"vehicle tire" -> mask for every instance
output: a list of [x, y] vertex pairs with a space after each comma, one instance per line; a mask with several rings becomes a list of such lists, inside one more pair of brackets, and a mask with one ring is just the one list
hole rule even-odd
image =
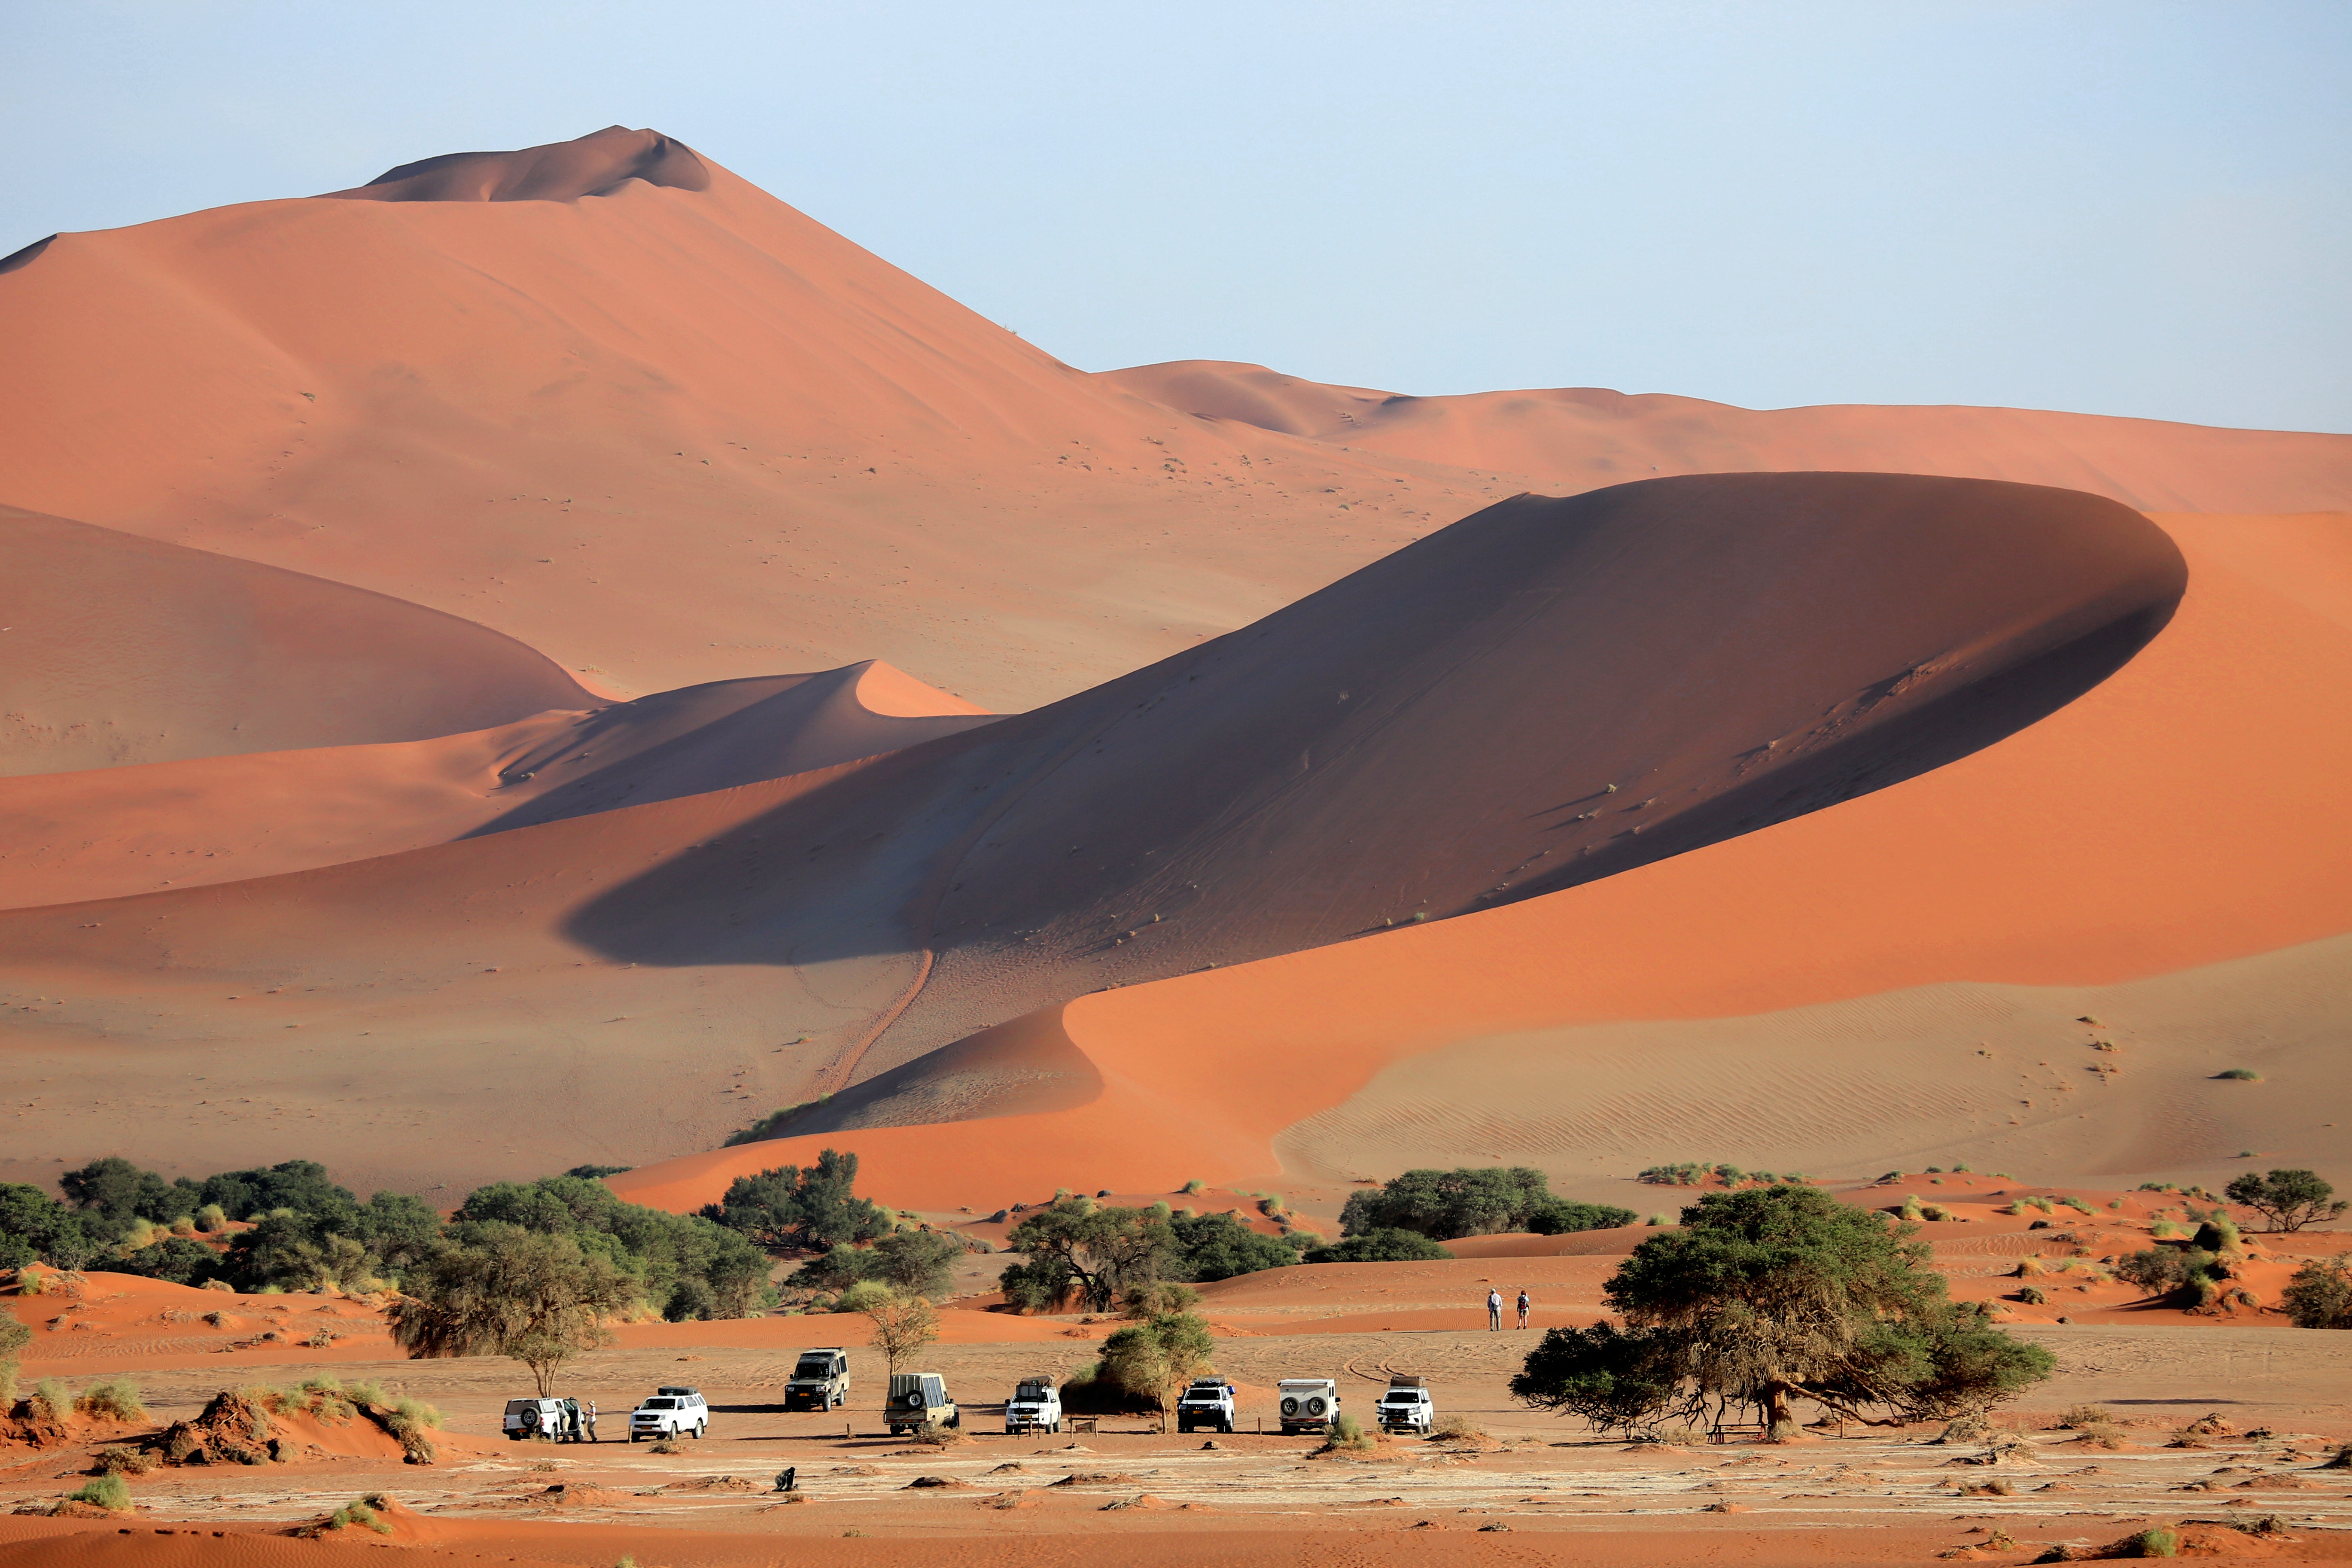
[[1299, 1401], [1294, 1396], [1286, 1396], [1281, 1402], [1281, 1414], [1286, 1417], [1296, 1416], [1299, 1410]]
[[1311, 1416], [1320, 1416], [1325, 1414], [1327, 1407], [1326, 1401], [1320, 1396], [1315, 1396], [1308, 1400], [1306, 1406], [1306, 1413]]
[[692, 1436], [698, 1441], [701, 1440], [705, 1435], [707, 1424], [698, 1424], [693, 1432]]
[[1234, 1424], [1230, 1418], [1222, 1423], [1221, 1431], [1223, 1435], [1232, 1435], [1234, 1430]]
[[950, 1417], [948, 1425], [950, 1429], [961, 1430], [961, 1409]]

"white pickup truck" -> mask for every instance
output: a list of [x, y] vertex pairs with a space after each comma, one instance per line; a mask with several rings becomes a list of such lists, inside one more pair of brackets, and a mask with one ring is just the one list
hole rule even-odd
[[1426, 1438], [1434, 1422], [1433, 1401], [1423, 1377], [1392, 1373], [1390, 1385], [1374, 1408], [1380, 1429], [1391, 1432], [1410, 1432]]
[[707, 1401], [698, 1389], [680, 1386], [663, 1386], [632, 1412], [629, 1420], [629, 1438], [632, 1443], [647, 1438], [661, 1438], [687, 1435], [699, 1440], [706, 1433], [709, 1416]]
[[1064, 1415], [1059, 1391], [1052, 1377], [1034, 1377], [1022, 1380], [1005, 1406], [1004, 1429], [1008, 1436], [1031, 1432], [1060, 1433]]
[[1235, 1405], [1234, 1390], [1221, 1377], [1194, 1378], [1179, 1399], [1176, 1415], [1179, 1433], [1186, 1433], [1203, 1428], [1227, 1434], [1234, 1432]]

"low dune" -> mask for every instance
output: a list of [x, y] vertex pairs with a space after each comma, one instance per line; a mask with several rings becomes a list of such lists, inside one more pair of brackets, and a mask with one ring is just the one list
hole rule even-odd
[[2352, 489], [2352, 446], [2343, 435], [2246, 431], [2067, 413], [1990, 407], [1831, 405], [1757, 411], [1682, 396], [1565, 387], [1425, 397], [1317, 384], [1250, 364], [1188, 360], [1104, 373], [1102, 382], [1198, 416], [1384, 455], [1511, 477], [1547, 490], [1579, 491], [1655, 474], [1740, 471], [1866, 470], [1940, 474], [2052, 485], [2105, 496], [2142, 510], [2265, 513], [2340, 509]]
[[333, 582], [58, 518], [0, 507], [0, 777], [276, 751], [411, 741], [509, 722], [544, 709], [589, 706], [593, 699], [540, 653], [468, 621]]

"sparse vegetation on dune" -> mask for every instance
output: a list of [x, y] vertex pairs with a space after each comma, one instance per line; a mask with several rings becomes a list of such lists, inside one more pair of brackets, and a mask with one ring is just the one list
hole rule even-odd
[[1542, 1173], [1528, 1167], [1464, 1168], [1448, 1171], [1421, 1169], [1405, 1172], [1374, 1191], [1359, 1191], [1349, 1196], [1339, 1217], [1343, 1238], [1383, 1229], [1409, 1230], [1440, 1241], [1472, 1236], [1524, 1230], [1540, 1234], [1559, 1234], [1630, 1225], [1636, 1219], [1632, 1210], [1561, 1199], [1551, 1193]]
[[1727, 1163], [1682, 1162], [1646, 1168], [1636, 1174], [1635, 1181], [1654, 1184], [1699, 1187], [1718, 1186], [1728, 1189], [1750, 1185], [1771, 1185], [1784, 1183], [1804, 1184], [1809, 1178], [1801, 1173], [1780, 1173], [1746, 1170]]

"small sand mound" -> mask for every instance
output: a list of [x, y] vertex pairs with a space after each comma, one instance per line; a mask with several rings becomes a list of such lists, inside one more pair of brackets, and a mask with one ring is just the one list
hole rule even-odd
[[1180, 1507], [1190, 1508], [1195, 1505], [1177, 1505], [1152, 1494], [1144, 1493], [1129, 1499], [1114, 1500], [1103, 1505], [1103, 1511], [1128, 1510], [1141, 1510], [1150, 1511], [1171, 1510]]
[[1066, 1488], [1095, 1486], [1129, 1486], [1137, 1484], [1137, 1478], [1129, 1474], [1111, 1472], [1074, 1472], [1050, 1484], [1054, 1488]]
[[630, 1494], [617, 1490], [583, 1483], [559, 1483], [546, 1488], [541, 1495], [545, 1500], [562, 1507], [592, 1508], [607, 1508], [622, 1506], [630, 1501]]
[[751, 1481], [730, 1475], [697, 1477], [670, 1483], [662, 1489], [667, 1491], [715, 1491], [752, 1492], [761, 1489]]
[[2273, 1472], [2237, 1483], [2234, 1489], [2291, 1489], [2303, 1490], [2333, 1489], [2328, 1483], [2313, 1479], [2310, 1475], [2293, 1472]]
[[1041, 1500], [1034, 1490], [1019, 1489], [997, 1494], [982, 1500], [982, 1506], [1001, 1510], [1033, 1509], [1041, 1506]]
[[968, 1490], [973, 1489], [971, 1483], [957, 1479], [927, 1475], [913, 1478], [903, 1489], [927, 1489]]
[[985, 1473], [992, 1475], [1024, 1475], [1032, 1473], [1028, 1468], [1018, 1461], [1009, 1461], [992, 1468]]
[[271, 1462], [269, 1444], [274, 1430], [269, 1415], [258, 1405], [237, 1392], [224, 1391], [215, 1394], [194, 1421], [175, 1421], [152, 1442], [167, 1465], [205, 1465], [226, 1463], [259, 1465]]
[[1699, 1511], [1711, 1513], [1725, 1514], [1748, 1511], [1747, 1505], [1727, 1501], [1717, 1501], [1707, 1505]]
[[833, 1475], [853, 1477], [877, 1477], [884, 1473], [875, 1466], [862, 1465], [835, 1466], [828, 1473]]

